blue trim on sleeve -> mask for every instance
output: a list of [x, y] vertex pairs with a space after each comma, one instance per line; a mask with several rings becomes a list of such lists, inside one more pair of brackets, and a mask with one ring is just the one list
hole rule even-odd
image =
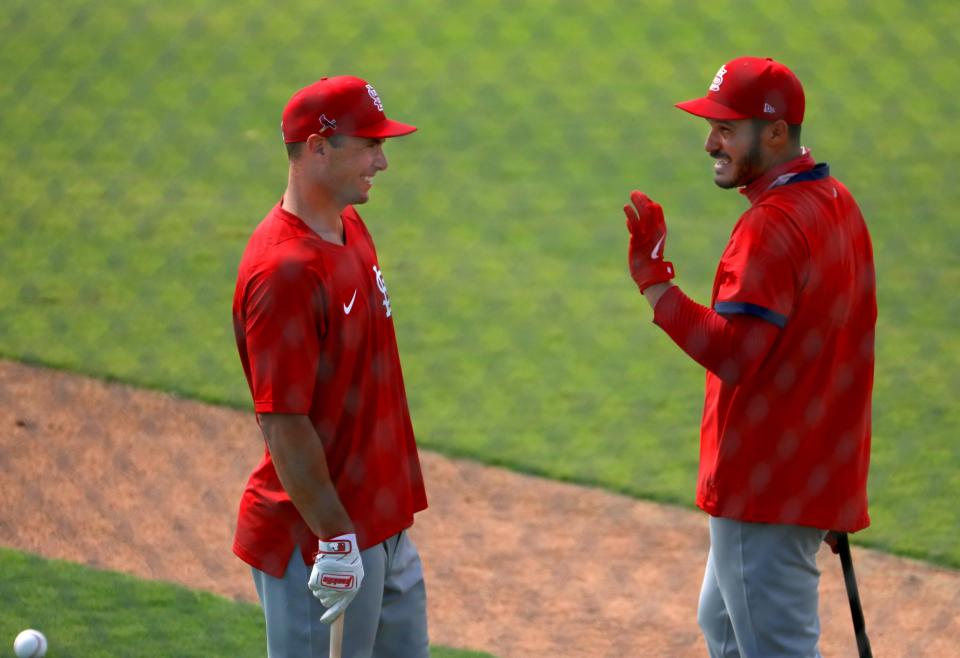
[[742, 314], [754, 316], [771, 323], [781, 328], [785, 327], [787, 321], [787, 317], [764, 307], [750, 303], [734, 302], [718, 302], [714, 304], [714, 311], [723, 314]]

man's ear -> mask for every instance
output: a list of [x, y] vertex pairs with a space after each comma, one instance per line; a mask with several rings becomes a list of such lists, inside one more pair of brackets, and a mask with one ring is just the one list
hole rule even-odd
[[307, 150], [312, 154], [324, 155], [326, 151], [329, 147], [328, 140], [324, 137], [318, 134], [312, 134], [307, 138], [306, 143]]
[[789, 127], [785, 120], [779, 119], [768, 125], [768, 140], [771, 145], [777, 147], [782, 147], [790, 142]]

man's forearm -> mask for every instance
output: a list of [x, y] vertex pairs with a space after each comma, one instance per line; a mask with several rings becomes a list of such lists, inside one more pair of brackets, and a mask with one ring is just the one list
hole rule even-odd
[[654, 310], [654, 322], [664, 330], [679, 347], [700, 364], [729, 384], [737, 384], [757, 370], [764, 360], [780, 331], [777, 326], [759, 318], [747, 315], [724, 316], [709, 308], [696, 303], [684, 294], [680, 288], [668, 283], [648, 287], [644, 293]]
[[312, 531], [321, 538], [329, 538], [354, 531], [354, 526], [337, 493], [329, 473], [322, 443], [308, 417], [304, 415], [282, 414], [260, 414], [260, 424], [280, 481], [298, 511]]

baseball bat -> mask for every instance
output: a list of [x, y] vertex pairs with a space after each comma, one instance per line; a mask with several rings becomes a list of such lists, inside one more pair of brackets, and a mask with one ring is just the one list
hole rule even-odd
[[329, 658], [342, 658], [342, 646], [344, 626], [345, 616], [345, 610], [331, 623], [330, 632]]
[[842, 568], [846, 590], [848, 597], [859, 655], [859, 658], [872, 658], [871, 648], [865, 627], [865, 621], [859, 595], [847, 533], [843, 532], [836, 532], [837, 546]]

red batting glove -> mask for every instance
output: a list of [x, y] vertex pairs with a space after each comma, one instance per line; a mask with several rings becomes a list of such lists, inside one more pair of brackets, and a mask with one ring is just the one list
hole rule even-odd
[[626, 225], [631, 235], [629, 247], [629, 264], [631, 275], [642, 293], [652, 285], [669, 281], [674, 278], [675, 272], [672, 263], [662, 260], [667, 231], [661, 206], [639, 191], [632, 191], [630, 197], [633, 205], [625, 205]]

